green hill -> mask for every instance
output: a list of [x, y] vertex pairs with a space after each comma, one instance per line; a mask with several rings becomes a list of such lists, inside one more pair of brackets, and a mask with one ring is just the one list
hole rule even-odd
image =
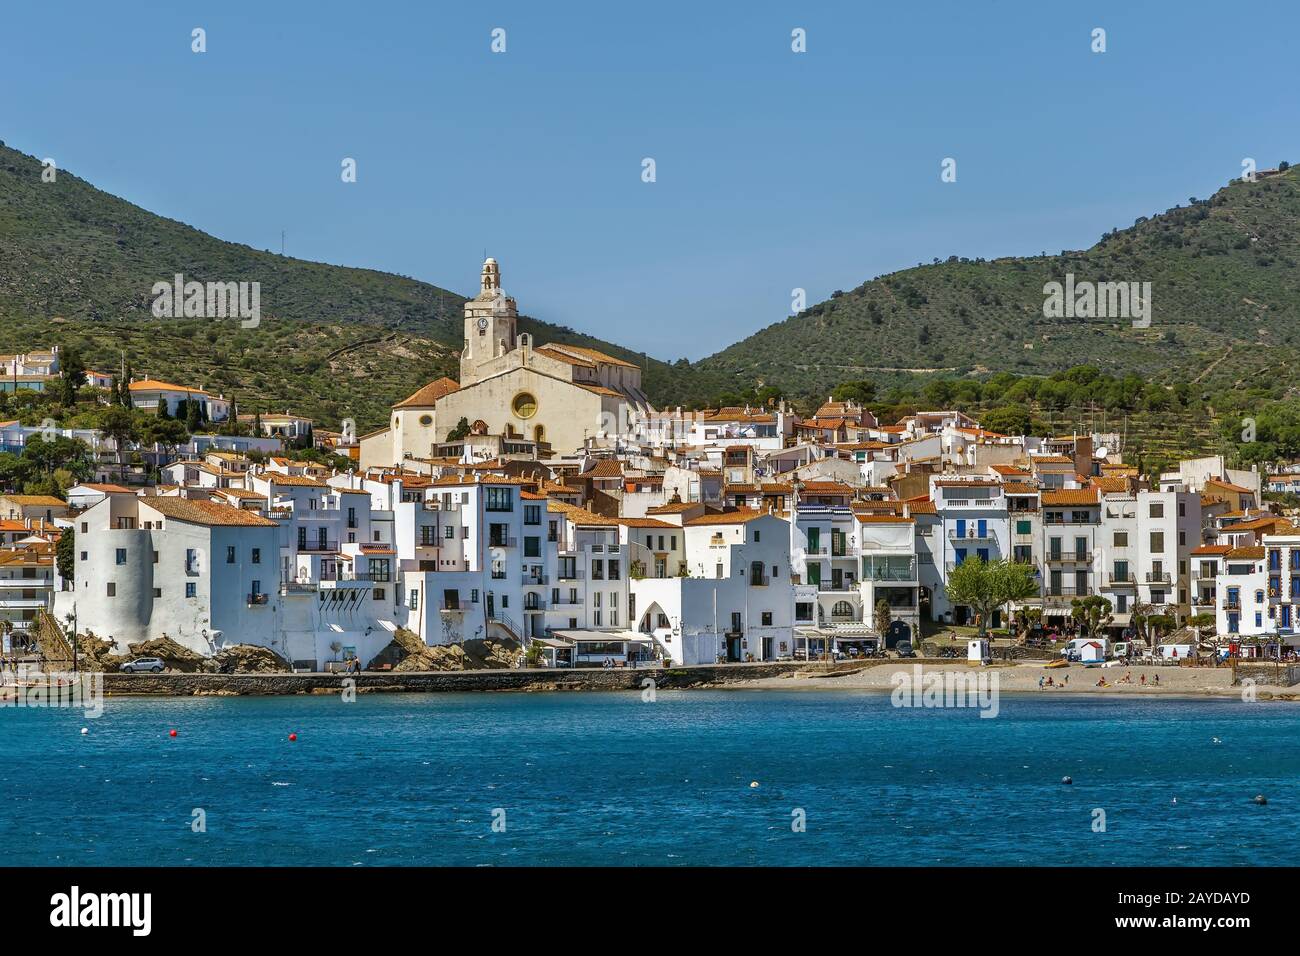
[[[439, 374], [456, 375], [462, 335], [462, 295], [402, 276], [301, 260], [222, 241], [182, 223], [156, 215], [97, 189], [68, 171], [59, 169], [55, 183], [42, 182], [40, 161], [0, 144], [0, 353], [61, 343], [77, 346], [91, 368], [117, 369], [124, 352], [136, 373], [191, 384], [235, 397], [243, 411], [292, 409], [334, 428], [342, 417], [353, 417], [363, 430], [386, 422], [388, 406]], [[242, 329], [237, 320], [157, 319], [151, 313], [152, 285], [177, 273], [195, 281], [260, 281], [263, 319], [258, 329]], [[644, 386], [655, 401], [671, 402], [683, 372], [600, 339], [524, 317], [519, 324], [540, 342], [557, 341], [593, 347], [644, 366]]]
[[[1114, 375], [1132, 371], [1162, 382], [1192, 381], [1222, 387], [1293, 368], [1300, 340], [1300, 181], [1294, 168], [1250, 183], [1235, 181], [1214, 195], [1111, 232], [1086, 251], [986, 261], [953, 258], [876, 278], [771, 326], [695, 365], [701, 380], [730, 383], [732, 388], [773, 386], [793, 397], [816, 401], [844, 380], [870, 379], [882, 386], [914, 383], [940, 376], [978, 376], [1001, 371], [1041, 375], [1082, 364], [1094, 365]], [[1137, 329], [1126, 319], [1044, 318], [1045, 283], [1064, 281], [1067, 273], [1091, 282], [1151, 282], [1151, 328]]]
[[[808, 409], [841, 382], [870, 380], [880, 398], [892, 392], [904, 403], [935, 380], [987, 380], [1001, 371], [1034, 377], [1086, 364], [1118, 377], [1137, 373], [1147, 382], [1192, 385], [1208, 398], [1269, 385], [1274, 399], [1300, 355], [1300, 180], [1293, 168], [1250, 183], [1236, 181], [1211, 196], [1113, 231], [1088, 250], [1038, 257], [942, 261], [872, 279], [696, 363], [658, 361], [564, 327], [523, 319], [520, 326], [538, 339], [592, 346], [643, 366], [646, 391], [657, 405], [694, 407], [726, 398], [754, 399], [780, 392]], [[90, 367], [116, 368], [124, 351], [136, 373], [179, 380], [236, 397], [242, 411], [292, 409], [330, 426], [349, 416], [364, 430], [384, 423], [388, 406], [433, 377], [456, 373], [461, 339], [462, 295], [398, 275], [297, 260], [223, 241], [107, 194], [63, 170], [55, 183], [42, 183], [39, 160], [0, 145], [0, 352], [62, 342], [79, 348]], [[262, 285], [263, 322], [257, 329], [243, 329], [236, 320], [157, 320], [150, 313], [152, 283], [179, 273], [198, 281], [256, 280]], [[1077, 281], [1152, 283], [1151, 327], [1136, 329], [1127, 318], [1044, 318], [1044, 286], [1071, 273]]]

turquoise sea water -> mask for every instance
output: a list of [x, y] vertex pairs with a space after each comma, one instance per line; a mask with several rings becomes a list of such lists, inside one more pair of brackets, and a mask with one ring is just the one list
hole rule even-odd
[[[0, 845], [6, 865], [528, 865], [532, 864], [981, 865], [1289, 865], [1300, 827], [1300, 707], [1207, 700], [1053, 699], [1003, 695], [997, 719], [980, 719], [974, 710], [895, 710], [886, 695], [853, 692], [664, 691], [650, 704], [637, 693], [365, 695], [349, 705], [336, 698], [109, 699], [103, 717], [91, 721], [78, 711], [0, 709]], [[1105, 810], [1106, 832], [1093, 832], [1094, 809]], [[206, 832], [193, 832], [194, 809], [206, 813]], [[806, 816], [806, 832], [791, 829], [796, 809]], [[1257, 792], [1269, 796], [1267, 807], [1250, 802]]]

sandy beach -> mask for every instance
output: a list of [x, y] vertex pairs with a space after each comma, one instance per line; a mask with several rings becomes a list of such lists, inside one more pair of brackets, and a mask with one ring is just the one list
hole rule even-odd
[[[805, 671], [738, 682], [728, 686], [738, 689], [874, 690], [889, 693], [895, 686], [894, 675], [901, 671], [910, 675], [920, 666], [922, 675], [951, 673], [965, 675], [976, 673], [997, 674], [999, 691], [1050, 696], [1073, 695], [1211, 697], [1240, 698], [1244, 687], [1233, 686], [1231, 668], [1201, 668], [1166, 666], [1092, 667], [1076, 664], [1061, 668], [1046, 668], [1042, 662], [999, 664], [982, 667], [961, 662], [928, 663], [920, 664], [907, 660], [890, 660], [871, 663], [857, 670], [828, 673]], [[1300, 700], [1300, 686], [1278, 687], [1260, 684], [1253, 689], [1258, 700]]]

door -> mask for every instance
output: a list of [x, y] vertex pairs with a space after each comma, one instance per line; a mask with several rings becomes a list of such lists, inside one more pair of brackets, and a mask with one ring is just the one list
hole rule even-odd
[[956, 537], [962, 539], [966, 537], [966, 519], [956, 519]]
[[818, 553], [820, 545], [820, 529], [816, 527], [808, 528], [807, 534], [808, 548], [810, 553], [814, 554]]
[[987, 535], [987, 520], [982, 518], [977, 520], [977, 536], [984, 539]]
[[488, 619], [491, 620], [495, 618], [494, 608], [495, 609], [493, 592], [489, 591], [486, 595], [486, 614]]

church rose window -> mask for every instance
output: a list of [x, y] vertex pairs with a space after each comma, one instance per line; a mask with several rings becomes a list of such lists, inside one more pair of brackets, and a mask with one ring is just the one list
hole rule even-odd
[[512, 403], [512, 407], [514, 412], [518, 417], [526, 419], [531, 417], [537, 412], [537, 402], [534, 396], [526, 392], [522, 392], [516, 395]]

